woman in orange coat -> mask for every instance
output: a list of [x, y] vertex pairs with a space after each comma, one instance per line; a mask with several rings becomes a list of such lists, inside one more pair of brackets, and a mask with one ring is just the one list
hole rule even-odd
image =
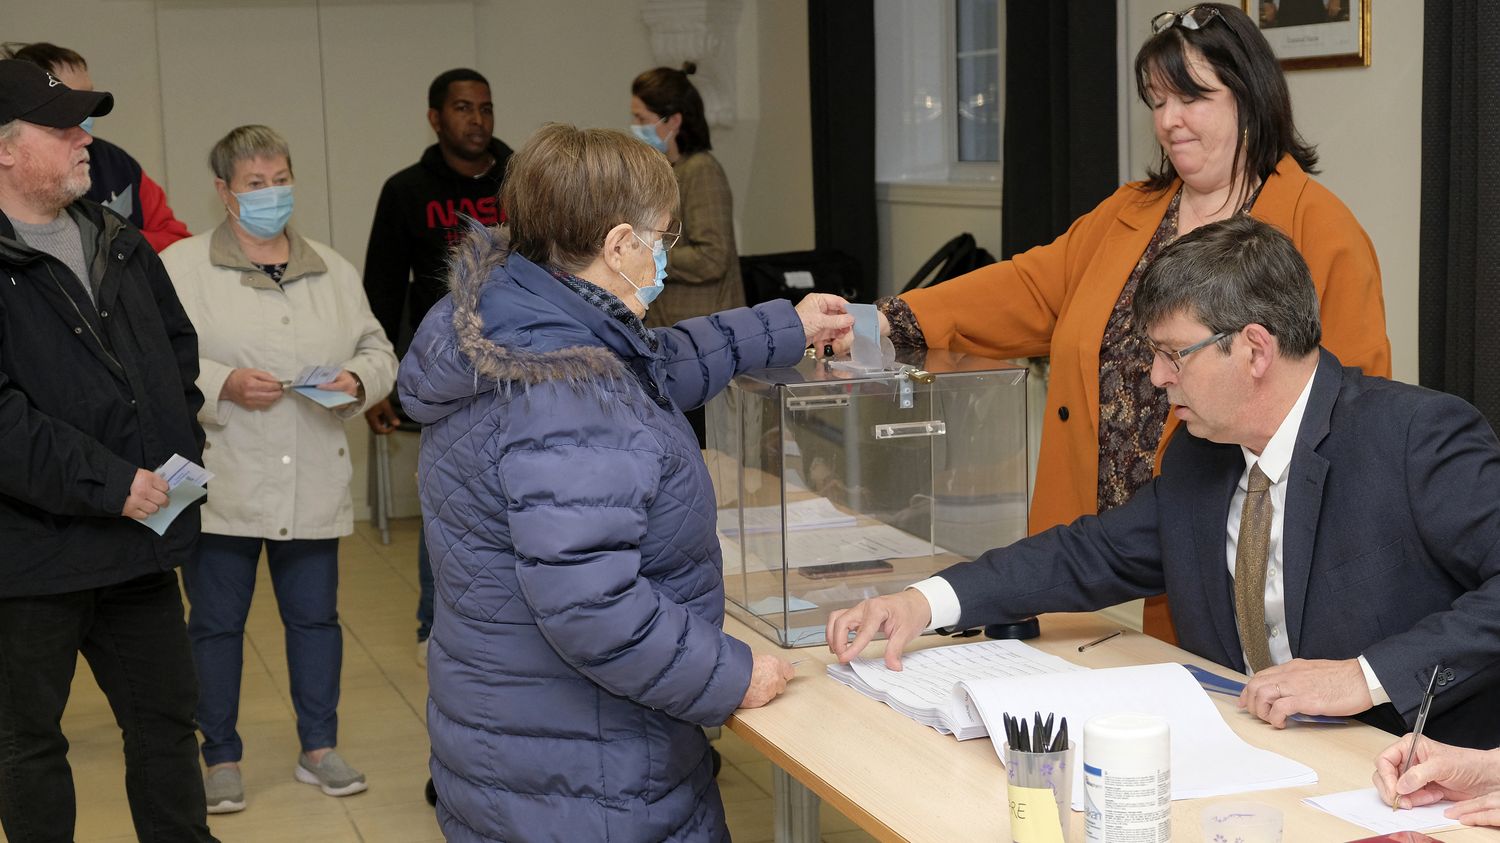
[[[1378, 264], [1372, 243], [1350, 211], [1333, 194], [1307, 176], [1317, 165], [1316, 151], [1295, 132], [1286, 82], [1267, 42], [1239, 7], [1204, 3], [1181, 13], [1164, 13], [1153, 21], [1154, 33], [1137, 54], [1135, 72], [1141, 96], [1151, 109], [1162, 156], [1147, 180], [1122, 187], [1053, 242], [943, 284], [879, 301], [883, 328], [897, 345], [929, 346], [1004, 358], [1051, 355], [1051, 376], [1029, 527], [1033, 533], [1121, 504], [1151, 479], [1160, 451], [1176, 426], [1164, 393], [1149, 382], [1151, 354], [1131, 320], [1130, 306], [1139, 277], [1163, 246], [1195, 227], [1247, 212], [1288, 232], [1309, 264], [1319, 299], [1326, 346], [1346, 364], [1389, 378], [1390, 358]], [[1148, 631], [1167, 634], [1165, 611], [1147, 610]]]

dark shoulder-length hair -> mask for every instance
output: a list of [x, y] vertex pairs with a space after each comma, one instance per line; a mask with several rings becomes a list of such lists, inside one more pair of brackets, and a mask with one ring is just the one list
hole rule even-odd
[[676, 137], [678, 151], [683, 156], [712, 149], [709, 129], [705, 116], [701, 96], [688, 77], [697, 71], [694, 62], [685, 62], [681, 69], [658, 67], [639, 74], [632, 83], [631, 94], [638, 98], [654, 113], [663, 119], [677, 113], [682, 115], [682, 121]]
[[[1183, 26], [1180, 19], [1147, 40], [1136, 55], [1135, 72], [1138, 93], [1143, 102], [1153, 107], [1149, 90], [1165, 86], [1164, 92], [1195, 98], [1209, 90], [1192, 77], [1188, 63], [1188, 47], [1201, 54], [1234, 97], [1237, 105], [1239, 134], [1236, 141], [1235, 162], [1244, 153], [1246, 170], [1262, 182], [1274, 172], [1280, 159], [1289, 152], [1305, 172], [1318, 173], [1316, 147], [1302, 139], [1293, 122], [1290, 95], [1277, 58], [1253, 21], [1238, 6], [1219, 3], [1207, 3], [1196, 6], [1198, 20], [1209, 19], [1195, 30]], [[1166, 190], [1178, 176], [1165, 150], [1161, 150], [1156, 166], [1149, 169], [1145, 187], [1154, 193]], [[1240, 189], [1247, 192], [1253, 179], [1246, 179]]]

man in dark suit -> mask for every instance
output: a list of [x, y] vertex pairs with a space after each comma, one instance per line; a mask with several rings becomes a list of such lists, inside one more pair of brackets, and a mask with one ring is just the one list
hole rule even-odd
[[1199, 228], [1165, 249], [1143, 277], [1132, 308], [1155, 353], [1151, 374], [1186, 427], [1167, 447], [1159, 477], [1123, 506], [997, 549], [897, 593], [831, 615], [826, 632], [833, 651], [847, 663], [881, 631], [889, 636], [885, 663], [898, 669], [902, 646], [926, 629], [1010, 621], [1041, 612], [1091, 610], [1166, 592], [1182, 648], [1226, 666], [1253, 674], [1240, 703], [1279, 729], [1291, 713], [1353, 715], [1399, 734], [1413, 721], [1435, 663], [1454, 672], [1435, 702], [1427, 734], [1457, 745], [1491, 747], [1500, 739], [1500, 519], [1500, 444], [1482, 415], [1459, 398], [1360, 374], [1319, 348], [1318, 306], [1307, 267], [1289, 239], [1265, 223], [1243, 216]]

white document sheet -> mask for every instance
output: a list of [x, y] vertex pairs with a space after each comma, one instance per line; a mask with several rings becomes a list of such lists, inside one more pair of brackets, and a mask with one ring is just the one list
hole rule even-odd
[[[791, 502], [785, 508], [787, 530], [806, 530], [834, 526], [854, 526], [857, 516], [838, 510], [826, 496]], [[744, 508], [744, 531], [749, 534], [776, 532], [781, 529], [782, 506], [762, 506]], [[739, 510], [735, 508], [726, 508], [718, 511], [717, 526], [720, 533], [732, 537], [740, 533]]]
[[1364, 789], [1304, 798], [1304, 803], [1345, 820], [1381, 834], [1409, 831], [1431, 832], [1436, 830], [1459, 827], [1460, 823], [1443, 816], [1443, 812], [1455, 803], [1447, 801], [1417, 808], [1393, 811], [1390, 805], [1382, 801], [1376, 789], [1371, 787]]
[[[947, 554], [947, 550], [933, 545], [927, 540], [882, 523], [863, 526], [843, 526], [812, 528], [803, 527], [785, 534], [785, 546], [789, 568], [799, 568], [844, 562], [911, 558]], [[726, 574], [738, 574], [745, 566], [752, 572], [773, 570], [768, 562], [736, 540], [737, 533], [726, 532], [721, 524], [718, 533]], [[753, 536], [748, 543], [752, 548], [758, 545]]]
[[[1098, 715], [1132, 712], [1163, 716], [1170, 722], [1172, 799], [1188, 799], [1315, 784], [1318, 776], [1312, 768], [1277, 754], [1251, 746], [1232, 731], [1202, 688], [1180, 664], [1158, 664], [1006, 678], [964, 679], [956, 693], [966, 694], [992, 734], [1000, 730], [1003, 711], [1024, 715], [1037, 711], [1068, 718], [1071, 739], [1081, 747], [1084, 723]], [[1082, 811], [1084, 790], [1082, 763], [1074, 764], [1073, 808]], [[997, 755], [1003, 751], [999, 741], [994, 742]]]

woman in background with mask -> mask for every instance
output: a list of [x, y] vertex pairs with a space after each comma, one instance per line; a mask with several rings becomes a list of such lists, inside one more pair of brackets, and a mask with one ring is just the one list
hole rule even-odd
[[[648, 313], [645, 320], [648, 327], [666, 327], [690, 317], [706, 315], [745, 305], [734, 230], [732, 195], [724, 170], [710, 151], [712, 147], [702, 99], [688, 77], [697, 69], [690, 61], [679, 70], [662, 66], [639, 74], [631, 84], [631, 130], [634, 135], [668, 157], [679, 189], [680, 203], [674, 215], [681, 226], [681, 238], [668, 257], [666, 284], [668, 289]], [[704, 414], [701, 408], [687, 413], [701, 446], [705, 443]]]
[[[366, 780], [335, 753], [342, 645], [336, 606], [338, 537], [352, 533], [351, 468], [344, 425], [391, 391], [397, 364], [391, 346], [369, 308], [357, 269], [326, 245], [305, 239], [286, 226], [293, 209], [292, 167], [287, 142], [269, 127], [253, 125], [234, 129], [214, 146], [209, 159], [226, 219], [212, 231], [175, 243], [161, 258], [199, 335], [199, 387], [206, 399], [198, 417], [207, 432], [204, 465], [213, 474], [198, 557], [182, 571], [191, 606], [188, 628], [200, 685], [197, 718], [203, 737], [208, 812], [226, 814], [246, 807], [239, 766], [243, 748], [236, 728], [242, 667], [243, 634], [263, 544], [286, 636], [287, 663], [301, 749], [293, 775], [335, 797], [364, 791]], [[320, 390], [318, 402], [291, 388], [311, 366], [321, 368], [310, 384]]]

